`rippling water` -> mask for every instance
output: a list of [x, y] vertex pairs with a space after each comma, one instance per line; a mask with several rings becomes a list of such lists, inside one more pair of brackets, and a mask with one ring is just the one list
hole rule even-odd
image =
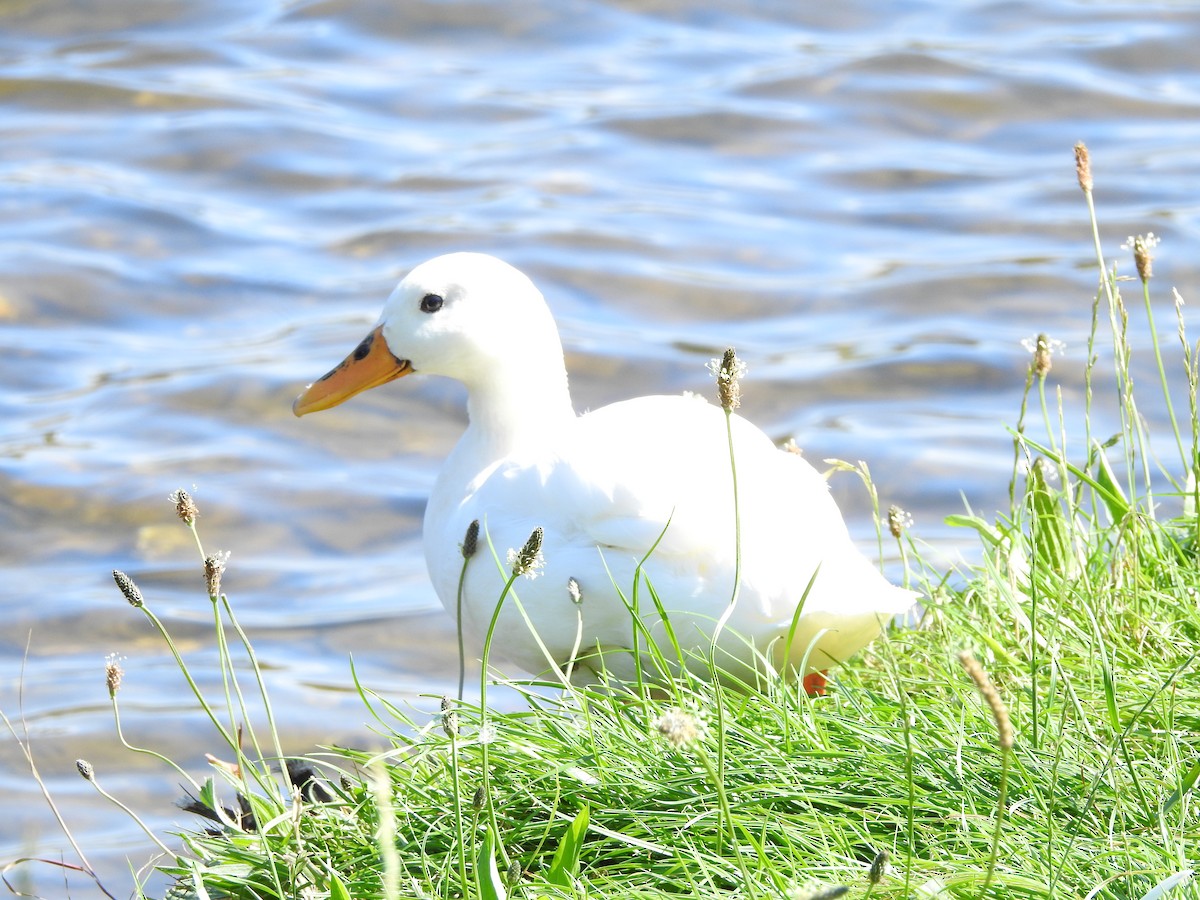
[[[1071, 146], [1082, 138], [1093, 150], [1105, 250], [1130, 269], [1118, 247], [1128, 233], [1162, 234], [1155, 291], [1170, 322], [1169, 285], [1196, 285], [1200, 127], [1199, 24], [1191, 1], [1155, 2], [703, 2], [167, 2], [0, 2], [0, 92], [6, 135], [0, 147], [0, 596], [0, 709], [26, 722], [41, 773], [110, 887], [128, 889], [123, 855], [145, 861], [149, 842], [73, 773], [76, 756], [95, 762], [101, 782], [162, 828], [185, 818], [169, 809], [178, 781], [156, 763], [119, 751], [103, 684], [104, 654], [124, 654], [123, 720], [129, 740], [163, 750], [199, 774], [214, 746], [162, 645], [115, 591], [108, 570], [128, 570], [177, 637], [199, 680], [214, 687], [214, 653], [195, 549], [165, 499], [178, 486], [195, 493], [205, 545], [233, 551], [225, 583], [266, 664], [289, 751], [368, 739], [349, 671], [396, 702], [453, 689], [452, 630], [424, 577], [418, 530], [427, 489], [465, 420], [457, 387], [412, 378], [300, 423], [289, 412], [292, 396], [346, 353], [370, 326], [394, 281], [419, 260], [450, 249], [487, 249], [526, 269], [546, 292], [563, 330], [579, 409], [647, 391], [708, 390], [704, 363], [731, 342], [751, 366], [744, 412], [780, 440], [794, 435], [811, 459], [867, 460], [884, 502], [910, 509], [934, 559], [953, 561], [971, 542], [940, 523], [967, 501], [985, 513], [1002, 503], [1012, 454], [1003, 425], [1015, 419], [1027, 361], [1019, 339], [1044, 330], [1069, 345], [1053, 372], [1068, 407], [1077, 410], [1095, 274], [1085, 207], [1074, 177]], [[11, 738], [0, 741], [0, 861], [65, 848]], [[834, 487], [866, 547], [874, 534], [868, 502], [846, 475]], [[64, 888], [59, 872], [28, 864], [9, 877], [51, 895]]]

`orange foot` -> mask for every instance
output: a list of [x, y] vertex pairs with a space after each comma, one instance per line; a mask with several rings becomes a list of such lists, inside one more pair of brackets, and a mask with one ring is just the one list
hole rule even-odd
[[812, 697], [825, 695], [827, 682], [826, 673], [822, 671], [814, 671], [804, 676], [802, 680], [802, 685], [808, 696]]

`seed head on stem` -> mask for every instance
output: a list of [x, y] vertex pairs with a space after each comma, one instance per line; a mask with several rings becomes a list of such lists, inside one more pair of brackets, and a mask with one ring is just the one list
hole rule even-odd
[[105, 659], [106, 684], [110, 699], [113, 699], [120, 688], [124, 672], [119, 662], [118, 654], [114, 653], [109, 655]]
[[1087, 146], [1082, 142], [1077, 142], [1074, 148], [1077, 176], [1080, 187], [1086, 193], [1091, 193], [1093, 188], [1093, 181], [1090, 163], [1090, 156]]
[[971, 678], [981, 696], [989, 707], [996, 725], [999, 738], [998, 742], [1001, 749], [1007, 751], [1014, 747], [1014, 734], [1008, 710], [984, 669], [969, 650], [964, 650], [959, 653], [960, 663]]
[[887, 522], [888, 530], [894, 538], [899, 539], [905, 530], [913, 526], [913, 520], [912, 515], [895, 504], [889, 507], [887, 515]]
[[871, 885], [875, 885], [879, 884], [887, 872], [890, 855], [886, 849], [881, 849], [877, 854], [872, 862], [868, 874], [868, 879]]
[[230, 555], [229, 551], [215, 553], [205, 557], [204, 564], [204, 571], [207, 591], [210, 598], [218, 597], [221, 592], [221, 581]]
[[182, 489], [178, 489], [170, 494], [169, 498], [175, 505], [176, 514], [185, 525], [191, 526], [199, 514], [198, 508], [188, 492]]
[[525, 544], [520, 551], [509, 549], [507, 557], [507, 561], [514, 575], [523, 575], [531, 579], [537, 577], [544, 566], [544, 559], [541, 554], [544, 533], [542, 528], [538, 525], [531, 533]]
[[477, 551], [480, 526], [479, 519], [474, 519], [469, 525], [465, 534], [463, 543], [460, 546], [461, 552], [464, 559], [470, 559]]
[[1021, 341], [1022, 347], [1032, 354], [1031, 371], [1039, 378], [1045, 378], [1052, 369], [1052, 359], [1054, 355], [1061, 353], [1067, 348], [1062, 341], [1050, 338], [1045, 333], [1040, 333], [1034, 338], [1026, 338]]
[[132, 579], [123, 572], [119, 570], [113, 570], [113, 576], [116, 584], [123, 595], [130, 605], [136, 608], [140, 608], [144, 605], [144, 601], [139, 589]]
[[745, 376], [746, 368], [744, 363], [737, 358], [734, 348], [727, 348], [721, 360], [712, 359], [708, 366], [716, 378], [717, 382], [718, 399], [723, 409], [730, 411], [737, 409], [740, 405], [740, 379]]
[[441, 701], [441, 722], [442, 728], [448, 738], [454, 739], [459, 734], [459, 719], [457, 711], [454, 709], [451, 700], [447, 697], [443, 697]]
[[1122, 245], [1121, 249], [1132, 250], [1136, 268], [1140, 280], [1145, 284], [1153, 275], [1153, 250], [1160, 244], [1160, 239], [1152, 231], [1144, 235], [1129, 236], [1126, 243]]

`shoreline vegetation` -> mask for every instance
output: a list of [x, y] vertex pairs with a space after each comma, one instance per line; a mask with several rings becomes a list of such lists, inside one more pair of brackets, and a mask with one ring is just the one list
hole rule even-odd
[[[377, 751], [332, 746], [303, 759], [285, 759], [266, 684], [251, 642], [220, 584], [227, 556], [206, 553], [196, 528], [197, 508], [183, 490], [173, 495], [177, 514], [197, 539], [222, 667], [221, 696], [205, 697], [149, 599], [123, 573], [113, 573], [120, 592], [166, 641], [222, 752], [201, 779], [151, 749], [129, 745], [120, 730], [120, 662], [107, 659], [106, 676], [118, 736], [129, 752], [149, 754], [181, 778], [196, 825], [173, 836], [146, 831], [150, 869], [174, 878], [168, 898], [630, 898], [663, 896], [773, 898], [920, 897], [1196, 898], [1200, 832], [1195, 786], [1200, 777], [1200, 534], [1197, 497], [1200, 349], [1185, 332], [1183, 298], [1172, 290], [1175, 340], [1157, 331], [1152, 291], [1154, 235], [1129, 238], [1137, 277], [1123, 277], [1101, 248], [1087, 148], [1076, 145], [1076, 174], [1087, 204], [1099, 275], [1086, 351], [1082, 409], [1068, 409], [1052, 375], [1058, 342], [1043, 333], [1032, 339], [1023, 399], [1014, 426], [1010, 508], [990, 520], [968, 512], [948, 521], [977, 533], [982, 560], [967, 572], [938, 571], [924, 562], [908, 516], [894, 507], [879, 517], [880, 548], [895, 540], [906, 584], [922, 594], [919, 624], [894, 628], [832, 673], [827, 690], [811, 694], [794, 678], [765, 676], [750, 685], [667, 666], [675, 675], [583, 688], [556, 681], [503, 682], [527, 701], [519, 712], [489, 710], [486, 695], [498, 682], [485, 664], [479, 703], [443, 697], [440, 716], [420, 721], [355, 679]], [[21, 860], [4, 866], [5, 883], [18, 865], [56, 864], [87, 875], [99, 893], [111, 897], [43, 786], [77, 861]], [[1172, 432], [1153, 447], [1137, 399], [1164, 403]], [[1102, 406], [1120, 413], [1120, 434], [1094, 434], [1092, 412]], [[1134, 354], [1150, 354], [1160, 384], [1132, 383]], [[1135, 350], [1128, 338], [1132, 316], [1146, 316], [1152, 346]], [[106, 793], [90, 763], [78, 761], [80, 775], [134, 818], [137, 813]], [[6, 717], [38, 783], [42, 784], [27, 737]], [[514, 555], [508, 588], [518, 592], [527, 547]], [[861, 476], [880, 512], [867, 467], [834, 463]], [[1142, 289], [1140, 303], [1122, 297], [1124, 285]], [[648, 674], [665, 668], [659, 657], [645, 662]]]

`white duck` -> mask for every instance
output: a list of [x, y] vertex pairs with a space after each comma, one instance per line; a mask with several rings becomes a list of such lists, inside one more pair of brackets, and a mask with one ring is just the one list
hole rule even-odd
[[[737, 484], [736, 511], [725, 411], [693, 396], [650, 396], [619, 402], [577, 417], [572, 407], [560, 339], [549, 309], [530, 279], [510, 265], [484, 254], [456, 253], [432, 259], [412, 270], [390, 294], [378, 325], [344, 362], [306, 389], [293, 406], [296, 416], [329, 408], [360, 392], [413, 372], [449, 376], [468, 387], [469, 425], [437, 477], [424, 518], [424, 547], [429, 572], [438, 596], [453, 616], [459, 607], [464, 537], [473, 519], [482, 525], [478, 552], [467, 563], [461, 598], [461, 628], [480, 649], [511, 567], [505, 552], [522, 548], [536, 526], [543, 529], [541, 577], [518, 580], [507, 597], [495, 626], [491, 652], [535, 674], [556, 667], [589, 677], [602, 664], [619, 677], [633, 677], [632, 650], [653, 639], [669, 661], [677, 658], [668, 630], [693, 666], [716, 646], [716, 664], [739, 675], [765, 662], [816, 673], [844, 660], [878, 635], [893, 616], [911, 608], [915, 594], [889, 584], [853, 544], [824, 479], [798, 455], [779, 450], [762, 431], [735, 414], [731, 418]], [[632, 618], [636, 579], [637, 610], [644, 625], [636, 644]], [[663, 623], [654, 595], [668, 614], [669, 628]], [[734, 526], [740, 521], [740, 570]]]

